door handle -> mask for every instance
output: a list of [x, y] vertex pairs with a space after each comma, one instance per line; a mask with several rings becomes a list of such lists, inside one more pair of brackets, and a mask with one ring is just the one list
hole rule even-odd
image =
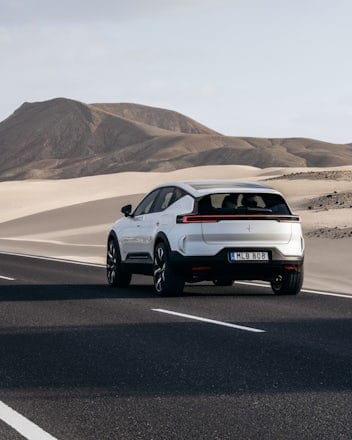
[[159, 226], [161, 224], [158, 222], [156, 222], [156, 226]]

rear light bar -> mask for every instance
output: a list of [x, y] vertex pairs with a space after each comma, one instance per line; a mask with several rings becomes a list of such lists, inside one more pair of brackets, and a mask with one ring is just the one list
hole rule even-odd
[[183, 223], [181, 224], [190, 223], [216, 223], [221, 221], [232, 220], [271, 220], [281, 222], [300, 222], [300, 217], [292, 215], [274, 215], [252, 214], [211, 214], [207, 215], [197, 214], [189, 214], [185, 215], [178, 215], [176, 218], [176, 223]]
[[176, 223], [215, 223], [220, 220], [214, 217], [205, 215], [178, 215], [176, 218]]

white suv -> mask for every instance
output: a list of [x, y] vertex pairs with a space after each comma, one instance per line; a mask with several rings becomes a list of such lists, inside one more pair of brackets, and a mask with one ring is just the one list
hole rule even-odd
[[121, 211], [125, 216], [115, 222], [109, 234], [107, 254], [107, 276], [110, 286], [123, 287], [129, 286], [132, 273], [153, 275], [155, 291], [159, 296], [182, 294], [185, 282], [213, 281], [215, 285], [226, 286], [232, 285], [235, 280], [261, 280], [270, 281], [274, 293], [280, 295], [294, 295], [299, 293], [303, 280], [304, 243], [299, 217], [293, 214], [281, 194], [277, 191], [261, 184], [247, 182], [215, 180], [217, 181], [200, 181], [178, 182], [160, 185], [146, 195], [133, 211], [131, 205], [124, 206]]

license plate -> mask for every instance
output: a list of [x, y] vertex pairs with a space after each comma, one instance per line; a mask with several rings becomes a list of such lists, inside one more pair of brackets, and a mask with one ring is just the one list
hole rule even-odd
[[252, 251], [244, 252], [243, 251], [239, 252], [235, 251], [231, 251], [229, 257], [230, 255], [230, 261], [232, 262], [236, 262], [241, 261], [239, 262], [246, 261], [267, 261], [269, 260], [269, 256], [268, 252], [261, 252], [257, 251], [257, 252]]

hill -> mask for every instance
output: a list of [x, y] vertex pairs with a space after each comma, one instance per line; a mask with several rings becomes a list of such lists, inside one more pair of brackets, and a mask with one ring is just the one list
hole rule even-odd
[[25, 103], [0, 124], [0, 180], [7, 180], [37, 178], [66, 178], [129, 171], [166, 171], [195, 166], [218, 164], [233, 164], [250, 165], [262, 168], [274, 166], [335, 166], [352, 164], [352, 146], [335, 144], [305, 138], [275, 139], [233, 137], [221, 135], [191, 119], [176, 112], [134, 104], [87, 104], [64, 98], [58, 98], [44, 102]]
[[107, 112], [133, 121], [142, 123], [175, 132], [191, 134], [219, 134], [198, 122], [175, 111], [137, 104], [127, 103], [105, 103], [97, 104], [91, 104], [90, 107], [96, 108]]

